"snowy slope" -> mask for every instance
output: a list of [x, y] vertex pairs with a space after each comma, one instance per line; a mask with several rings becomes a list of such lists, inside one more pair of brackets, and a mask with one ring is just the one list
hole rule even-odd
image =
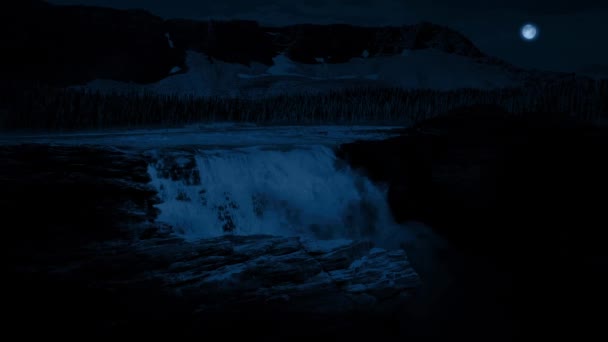
[[579, 75], [589, 77], [595, 79], [608, 79], [608, 65], [595, 64], [593, 65], [589, 65], [579, 69], [576, 73]]
[[266, 96], [297, 92], [314, 92], [345, 87], [378, 85], [411, 88], [423, 88], [446, 90], [461, 88], [496, 88], [514, 85], [518, 77], [511, 72], [497, 65], [479, 63], [473, 59], [436, 50], [426, 50], [405, 50], [401, 55], [393, 56], [366, 58], [365, 54], [346, 63], [332, 64], [324, 63], [322, 58], [318, 58], [318, 64], [308, 64], [296, 63], [284, 55], [279, 55], [273, 59], [274, 65], [269, 67], [255, 62], [249, 66], [213, 60], [200, 53], [189, 51], [187, 57], [188, 71], [174, 74], [156, 83], [144, 85], [106, 80], [95, 80], [83, 87], [94, 91], [111, 92], [123, 92], [144, 91], [161, 94], [172, 94], [202, 96], [241, 96], [245, 97]]

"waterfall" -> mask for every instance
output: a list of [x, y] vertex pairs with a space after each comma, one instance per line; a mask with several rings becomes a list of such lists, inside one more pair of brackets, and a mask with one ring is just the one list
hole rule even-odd
[[265, 234], [287, 236], [302, 236], [320, 239], [349, 238], [387, 238], [395, 226], [386, 201], [385, 191], [335, 157], [333, 149], [320, 145], [310, 145], [293, 147], [255, 147], [224, 149], [201, 149], [157, 151], [148, 171], [161, 199], [159, 221], [169, 224], [184, 237], [193, 239], [228, 234]]

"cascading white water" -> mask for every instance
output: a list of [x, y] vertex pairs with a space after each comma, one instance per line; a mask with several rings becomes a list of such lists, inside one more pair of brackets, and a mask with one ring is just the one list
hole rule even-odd
[[169, 151], [159, 152], [155, 163], [149, 165], [149, 173], [162, 201], [158, 206], [160, 213], [158, 220], [171, 225], [187, 238], [207, 237], [230, 233], [245, 234], [298, 235], [324, 239], [337, 238], [386, 238], [395, 227], [387, 205], [385, 193], [367, 179], [337, 160], [332, 150], [324, 146], [314, 145], [305, 147], [275, 148], [258, 147], [218, 150]]

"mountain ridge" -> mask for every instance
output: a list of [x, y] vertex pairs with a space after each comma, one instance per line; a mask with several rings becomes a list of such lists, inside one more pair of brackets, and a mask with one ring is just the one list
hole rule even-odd
[[32, 0], [3, 12], [0, 28], [4, 42], [0, 52], [7, 57], [4, 73], [9, 80], [36, 80], [59, 85], [85, 84], [96, 79], [105, 79], [143, 84], [157, 82], [175, 72], [176, 68], [187, 69], [186, 58], [188, 50], [199, 52], [214, 60], [245, 65], [256, 63], [271, 66], [274, 58], [283, 54], [295, 62], [305, 64], [338, 64], [348, 62], [357, 57], [382, 57], [398, 55], [405, 50], [418, 50], [433, 49], [482, 61], [489, 60], [468, 38], [449, 28], [425, 22], [414, 25], [375, 27], [368, 27], [340, 24], [325, 25], [303, 24], [280, 27], [267, 27], [248, 20], [214, 21], [198, 21], [178, 19], [165, 20], [144, 10], [124, 10], [87, 6], [61, 6]]

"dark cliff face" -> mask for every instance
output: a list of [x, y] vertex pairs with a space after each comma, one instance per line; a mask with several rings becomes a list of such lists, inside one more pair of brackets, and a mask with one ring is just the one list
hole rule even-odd
[[162, 19], [141, 11], [122, 11], [102, 8], [75, 6], [62, 7], [54, 6], [32, 6], [18, 8], [4, 12], [0, 29], [2, 33], [3, 42], [0, 53], [4, 56], [3, 72], [9, 79], [28, 80], [38, 80], [61, 84], [81, 83], [96, 78], [102, 78], [145, 83], [155, 81], [165, 77], [174, 66], [182, 64], [185, 52], [170, 48], [166, 35], [165, 24]]
[[488, 260], [491, 268], [503, 270], [513, 282], [508, 299], [520, 319], [538, 331], [546, 328], [536, 320], [541, 316], [554, 325], [562, 325], [572, 332], [583, 333], [590, 326], [600, 327], [598, 319], [586, 314], [572, 318], [572, 313], [592, 312], [583, 307], [589, 303], [602, 307], [606, 305], [605, 290], [607, 274], [605, 195], [608, 190], [608, 161], [605, 152], [608, 148], [607, 128], [589, 125], [554, 113], [540, 114], [530, 113], [519, 116], [508, 115], [498, 108], [485, 106], [464, 109], [422, 123], [408, 130], [400, 137], [378, 142], [360, 142], [343, 145], [337, 154], [377, 182], [388, 184], [388, 202], [397, 221], [419, 220], [427, 223], [465, 254], [477, 259]]
[[[363, 171], [373, 180], [389, 184], [389, 201], [395, 218], [399, 221], [420, 220], [430, 224], [448, 236], [469, 247], [499, 254], [498, 245], [508, 251], [513, 243], [524, 244], [533, 249], [529, 243], [547, 238], [554, 242], [546, 247], [567, 249], [565, 245], [573, 232], [568, 226], [590, 233], [601, 232], [605, 221], [599, 200], [608, 189], [606, 178], [607, 159], [604, 152], [608, 147], [606, 128], [578, 122], [571, 118], [555, 113], [514, 115], [492, 106], [477, 106], [454, 111], [447, 115], [423, 122], [405, 131], [402, 136], [383, 141], [346, 143], [337, 151], [339, 156], [349, 161], [352, 166]], [[509, 263], [513, 261], [509, 255], [501, 255], [502, 261]], [[480, 239], [486, 243], [477, 244]]]
[[238, 63], [248, 65], [255, 62], [272, 65], [272, 58], [279, 54], [279, 49], [273, 43], [270, 36], [256, 22], [240, 20], [228, 21], [202, 21], [180, 20], [169, 20], [167, 24], [172, 37], [179, 48], [197, 51], [207, 54], [211, 58], [231, 63]]
[[347, 25], [296, 25], [284, 27], [264, 27], [255, 22], [239, 20], [221, 22], [215, 21], [165, 20], [141, 10], [125, 10], [80, 6], [55, 6], [39, 1], [28, 1], [9, 8], [0, 15], [0, 33], [3, 43], [0, 49], [5, 61], [2, 72], [5, 78], [16, 80], [35, 80], [63, 85], [83, 83], [98, 78], [145, 83], [154, 82], [168, 76], [174, 66], [185, 67], [185, 52], [189, 49], [207, 54], [210, 58], [232, 63], [248, 64], [255, 62], [272, 65], [272, 58], [283, 52], [297, 63], [320, 63], [321, 57], [325, 63], [342, 63], [364, 55], [370, 57], [400, 54], [405, 49], [423, 49], [432, 48], [472, 58], [484, 57], [482, 53], [465, 37], [448, 28], [428, 23], [398, 27], [359, 27]]

